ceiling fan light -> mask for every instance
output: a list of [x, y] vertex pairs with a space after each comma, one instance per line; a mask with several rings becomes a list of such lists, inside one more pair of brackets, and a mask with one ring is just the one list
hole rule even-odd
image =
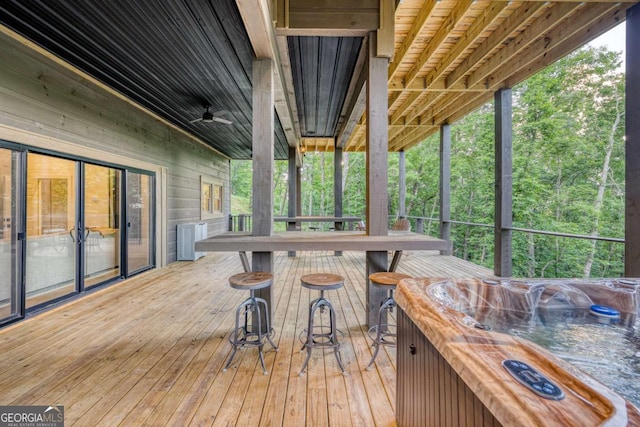
[[213, 120], [213, 115], [211, 112], [207, 111], [203, 113], [202, 121], [205, 122], [212, 122]]

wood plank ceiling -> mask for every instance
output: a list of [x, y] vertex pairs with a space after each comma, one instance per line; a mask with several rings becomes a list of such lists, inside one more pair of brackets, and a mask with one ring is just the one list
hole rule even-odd
[[[336, 0], [317, 3], [299, 0], [241, 0], [190, 1], [174, 0], [150, 1], [113, 0], [102, 2], [86, 0], [3, 0], [0, 4], [0, 23], [39, 45], [111, 87], [168, 122], [188, 132], [232, 159], [251, 159], [251, 68], [257, 39], [250, 39], [244, 21], [257, 5], [290, 4], [288, 23], [312, 27], [317, 20], [330, 25], [352, 25], [350, 14], [328, 13], [333, 10], [360, 10], [359, 18], [374, 29], [379, 18], [371, 0], [346, 3]], [[490, 100], [498, 88], [511, 87], [623, 21], [626, 9], [636, 3], [616, 3], [608, 0], [581, 2], [569, 0], [558, 2], [468, 0], [400, 0], [395, 11], [395, 53], [388, 71], [389, 151], [407, 150], [438, 130], [441, 124], [452, 123]], [[277, 112], [288, 110], [292, 113], [284, 118], [276, 114], [275, 159], [287, 159], [290, 145], [298, 143], [310, 150], [332, 150], [336, 143], [346, 151], [364, 151], [366, 146], [364, 103], [363, 53], [366, 47], [366, 32], [337, 37], [328, 28], [310, 28], [308, 33], [278, 26], [269, 30], [278, 43], [280, 70], [289, 75], [283, 88], [289, 108], [277, 104]], [[233, 124], [190, 122], [201, 116], [207, 103], [212, 111], [225, 110]], [[264, 22], [281, 22], [279, 14]]]
[[[625, 20], [626, 9], [637, 3], [591, 2], [564, 1], [557, 2], [463, 0], [402, 0], [397, 7], [395, 17], [395, 55], [389, 67], [388, 79], [389, 91], [389, 151], [406, 150], [438, 131], [440, 125], [454, 122], [490, 100], [498, 88], [511, 87]], [[343, 145], [344, 151], [365, 151], [366, 115], [362, 115]]]

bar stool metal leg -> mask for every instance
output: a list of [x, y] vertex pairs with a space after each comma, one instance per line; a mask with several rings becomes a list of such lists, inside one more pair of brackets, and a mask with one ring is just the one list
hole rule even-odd
[[[332, 347], [340, 369], [344, 374], [344, 368], [339, 351], [340, 344], [338, 340], [338, 331], [336, 327], [335, 314], [335, 310], [329, 301], [324, 298], [324, 291], [321, 290], [320, 298], [313, 300], [310, 306], [308, 325], [306, 336], [306, 340], [303, 345], [302, 350], [307, 349], [307, 354], [299, 375], [303, 375], [311, 355], [312, 349], [318, 347]], [[321, 313], [328, 309], [329, 313], [329, 333], [322, 332], [318, 333], [314, 333], [314, 323], [315, 313], [319, 309]]]
[[[231, 363], [239, 347], [247, 345], [258, 347], [260, 360], [264, 374], [268, 373], [263, 355], [264, 339], [266, 338], [274, 349], [275, 351], [279, 350], [271, 338], [272, 332], [270, 325], [268, 306], [266, 301], [261, 298], [256, 298], [253, 290], [250, 290], [251, 294], [249, 298], [239, 305], [236, 311], [235, 329], [233, 333], [229, 336], [229, 340], [233, 348], [232, 352], [222, 372], [227, 370]], [[257, 317], [257, 332], [250, 330], [249, 323], [249, 313], [255, 313]], [[260, 304], [264, 307], [265, 313], [267, 313], [266, 319], [267, 333], [262, 333], [261, 312]], [[240, 317], [244, 315], [244, 325], [240, 326]]]
[[[382, 324], [382, 320], [384, 311], [392, 312], [393, 309], [396, 305], [393, 295], [393, 290], [391, 290], [389, 296], [381, 305], [378, 312], [378, 323], [368, 330], [370, 334], [375, 330], [376, 337], [373, 340], [373, 345], [375, 349], [371, 359], [365, 369], [369, 370], [373, 364], [377, 356], [382, 345], [390, 345], [395, 346], [396, 342], [396, 334], [389, 332], [389, 324]], [[392, 337], [394, 340], [388, 340], [387, 337]]]

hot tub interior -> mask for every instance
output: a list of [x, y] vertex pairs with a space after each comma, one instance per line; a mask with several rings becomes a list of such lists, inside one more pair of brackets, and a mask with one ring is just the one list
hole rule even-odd
[[449, 280], [433, 283], [424, 290], [430, 297], [444, 306], [463, 313], [458, 319], [466, 326], [505, 333], [534, 342], [588, 373], [623, 396], [636, 405], [640, 406], [640, 326], [638, 315], [640, 281], [620, 280], [595, 281], [581, 280]]

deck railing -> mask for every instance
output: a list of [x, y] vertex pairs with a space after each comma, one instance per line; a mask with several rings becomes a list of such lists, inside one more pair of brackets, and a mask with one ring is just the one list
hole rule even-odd
[[231, 214], [229, 217], [229, 231], [252, 231], [252, 214], [239, 214], [235, 215]]
[[[625, 239], [621, 238], [617, 238], [600, 236], [586, 235], [548, 231], [515, 227], [505, 227], [506, 230], [551, 236], [592, 240], [620, 243], [624, 243]], [[433, 222], [438, 227], [440, 223], [440, 219], [436, 218], [419, 217], [415, 216], [406, 217], [415, 222], [415, 231], [418, 233], [425, 233], [424, 227], [426, 221], [430, 226]], [[491, 224], [478, 223], [461, 221], [450, 220], [443, 223], [479, 227], [492, 228], [495, 226]]]

